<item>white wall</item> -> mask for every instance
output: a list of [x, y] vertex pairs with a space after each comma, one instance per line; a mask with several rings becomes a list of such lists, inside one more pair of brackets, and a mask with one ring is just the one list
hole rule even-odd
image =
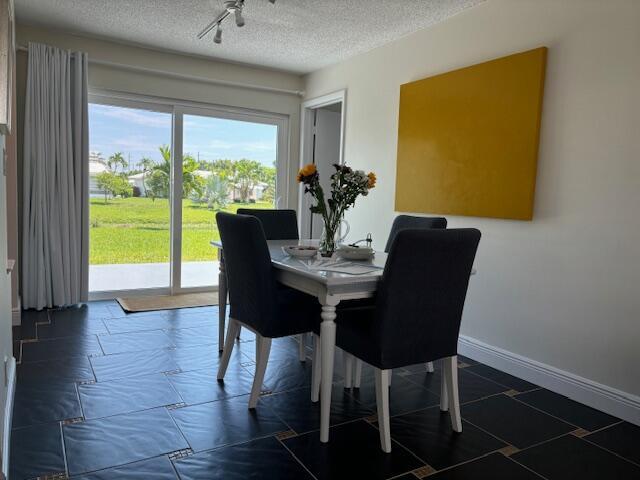
[[[303, 79], [298, 75], [256, 67], [214, 61], [201, 58], [169, 53], [68, 34], [56, 31], [19, 24], [16, 31], [16, 40], [19, 45], [25, 45], [30, 41], [44, 43], [64, 48], [88, 52], [89, 58], [93, 59], [226, 81], [292, 90], [302, 90]], [[257, 91], [173, 78], [145, 73], [138, 73], [102, 65], [90, 64], [89, 73], [89, 83], [91, 88], [111, 90], [122, 92], [201, 102], [217, 105], [246, 108], [290, 116], [290, 184], [295, 187], [295, 177], [298, 167], [300, 98], [294, 95]], [[26, 80], [26, 53], [20, 52], [18, 56], [18, 122], [23, 121], [22, 113], [24, 109], [24, 84]], [[290, 207], [297, 205], [297, 188], [289, 188], [292, 196], [289, 200]], [[19, 159], [21, 154], [21, 139], [19, 138]]]
[[488, 344], [631, 394], [640, 394], [640, 205], [640, 2], [633, 0], [490, 0], [440, 24], [339, 64], [311, 74], [306, 78], [307, 99], [347, 87], [345, 160], [351, 165], [378, 173], [378, 187], [347, 216], [355, 239], [371, 230], [377, 247], [383, 247], [393, 218], [399, 84], [543, 45], [549, 48], [534, 217], [532, 222], [449, 216], [450, 227], [478, 227], [483, 235], [477, 259], [478, 275], [472, 280], [461, 332]]
[[[3, 200], [0, 203], [0, 318], [0, 450], [2, 445], [4, 422], [4, 416], [7, 391], [5, 373], [5, 357], [9, 358], [13, 355], [12, 350], [12, 326], [11, 289], [10, 277], [6, 274], [7, 262], [7, 219], [6, 202]], [[0, 170], [0, 199], [6, 198], [6, 178]], [[0, 134], [0, 156], [5, 146], [5, 136]]]

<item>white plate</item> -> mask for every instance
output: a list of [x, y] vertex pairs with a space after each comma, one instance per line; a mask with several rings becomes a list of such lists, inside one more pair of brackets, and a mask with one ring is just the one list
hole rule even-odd
[[303, 246], [305, 247], [299, 246], [283, 246], [282, 249], [285, 254], [292, 256], [296, 258], [311, 258], [316, 256], [318, 251], [317, 247]]
[[369, 260], [373, 258], [375, 254], [372, 248], [365, 247], [340, 247], [337, 251], [338, 256], [348, 260]]

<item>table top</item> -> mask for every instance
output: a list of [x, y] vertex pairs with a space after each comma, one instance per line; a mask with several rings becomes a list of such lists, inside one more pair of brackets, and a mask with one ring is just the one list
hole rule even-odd
[[[319, 240], [271, 240], [267, 242], [273, 266], [277, 269], [295, 274], [328, 286], [365, 286], [362, 284], [377, 284], [382, 275], [387, 256], [386, 252], [380, 252], [376, 251], [373, 259], [368, 261], [352, 261], [353, 264], [377, 267], [374, 271], [357, 275], [351, 274], [316, 270], [312, 270], [305, 266], [305, 260], [298, 259], [285, 254], [282, 248], [283, 246], [300, 245], [312, 245], [317, 246]], [[223, 249], [222, 240], [216, 240], [209, 242], [212, 246]]]

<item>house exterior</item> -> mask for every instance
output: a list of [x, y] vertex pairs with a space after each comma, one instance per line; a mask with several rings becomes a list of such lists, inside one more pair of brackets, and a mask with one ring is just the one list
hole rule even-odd
[[108, 170], [108, 168], [105, 160], [104, 160], [99, 152], [91, 151], [89, 158], [89, 193], [91, 197], [96, 197], [103, 196], [105, 192], [97, 186], [97, 176], [102, 173]]

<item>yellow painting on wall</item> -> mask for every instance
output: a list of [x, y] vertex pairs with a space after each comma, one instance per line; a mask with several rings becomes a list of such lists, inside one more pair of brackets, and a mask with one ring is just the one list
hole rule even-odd
[[547, 48], [542, 47], [401, 85], [400, 98], [395, 207], [397, 211], [532, 220]]

